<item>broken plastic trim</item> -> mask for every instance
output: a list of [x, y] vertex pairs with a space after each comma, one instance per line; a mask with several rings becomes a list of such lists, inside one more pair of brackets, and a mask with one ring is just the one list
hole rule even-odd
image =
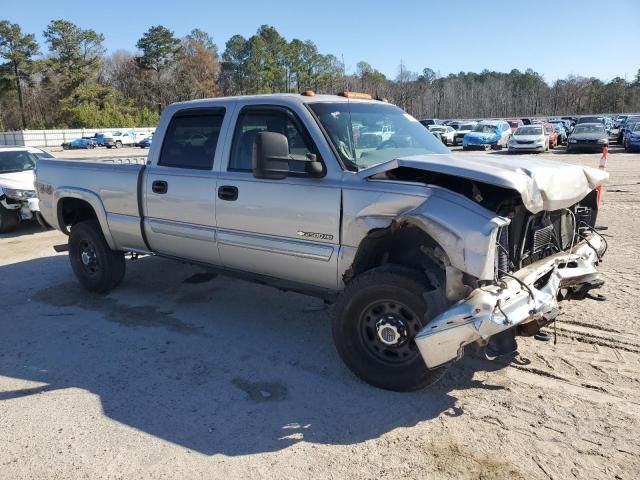
[[[435, 368], [461, 358], [464, 351], [464, 346], [477, 341], [486, 342], [493, 336], [507, 329], [549, 316], [558, 306], [557, 299], [560, 288], [572, 288], [591, 283], [597, 283], [598, 277], [597, 264], [605, 247], [603, 240], [599, 235], [594, 234], [574, 248], [573, 252], [563, 252], [547, 257], [516, 272], [511, 276], [501, 279], [500, 284], [493, 284], [476, 289], [464, 300], [456, 304], [426, 324], [416, 337], [415, 341], [428, 368]], [[548, 274], [548, 281], [537, 283], [540, 288], [536, 288], [537, 281]]]

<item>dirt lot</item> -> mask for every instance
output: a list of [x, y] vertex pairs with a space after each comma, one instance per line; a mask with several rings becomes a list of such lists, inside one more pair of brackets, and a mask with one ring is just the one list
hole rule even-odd
[[[636, 330], [640, 311], [640, 221], [640, 156], [613, 151], [608, 159], [613, 181], [606, 192], [600, 222], [608, 225], [610, 248], [602, 268], [608, 301], [565, 302], [557, 327], [557, 344], [521, 338], [519, 362], [488, 361], [471, 352], [435, 387], [415, 394], [398, 394], [377, 390], [359, 381], [343, 366], [332, 344], [327, 312], [319, 300], [227, 278], [203, 275], [199, 269], [154, 257], [130, 262], [124, 284], [108, 296], [87, 295], [77, 287], [64, 253], [56, 254], [51, 247], [66, 240], [58, 232], [40, 232], [35, 225], [24, 225], [12, 235], [0, 236], [0, 466], [0, 479], [121, 478], [192, 478], [513, 479], [640, 479], [640, 339]], [[555, 151], [543, 156], [595, 166], [600, 155], [569, 155]]]

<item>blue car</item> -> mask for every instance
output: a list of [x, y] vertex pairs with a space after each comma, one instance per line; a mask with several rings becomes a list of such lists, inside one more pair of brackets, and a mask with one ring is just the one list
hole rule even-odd
[[150, 148], [150, 147], [152, 143], [152, 137], [146, 137], [139, 142], [138, 145], [141, 148]]
[[624, 141], [624, 147], [627, 152], [631, 152], [640, 151], [640, 121], [629, 126], [625, 132]]
[[512, 133], [511, 126], [505, 120], [484, 120], [475, 125], [471, 132], [465, 134], [463, 138], [463, 150], [479, 149], [483, 150], [496, 149], [500, 149], [507, 146]]
[[94, 140], [85, 138], [78, 138], [80, 139], [75, 139], [71, 141], [63, 143], [62, 146], [63, 149], [92, 149], [96, 147], [96, 144]]

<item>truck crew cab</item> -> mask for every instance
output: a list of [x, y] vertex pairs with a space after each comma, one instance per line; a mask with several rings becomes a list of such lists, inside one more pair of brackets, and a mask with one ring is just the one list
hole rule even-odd
[[[465, 346], [476, 343], [493, 356], [515, 350], [515, 336], [532, 335], [556, 317], [559, 290], [577, 298], [602, 284], [596, 269], [606, 248], [604, 240], [594, 229], [598, 207], [596, 189], [608, 175], [598, 170], [552, 161], [469, 155], [455, 156], [412, 116], [392, 105], [347, 92], [341, 96], [286, 94], [209, 99], [173, 104], [164, 111], [145, 165], [115, 165], [42, 160], [38, 167], [36, 184], [42, 214], [48, 223], [69, 235], [69, 261], [81, 285], [92, 292], [108, 292], [119, 284], [125, 272], [125, 253], [156, 255], [191, 262], [334, 301], [333, 335], [339, 354], [354, 373], [374, 386], [399, 391], [415, 390], [433, 384], [464, 352]], [[380, 131], [393, 132], [388, 137], [368, 134]]]

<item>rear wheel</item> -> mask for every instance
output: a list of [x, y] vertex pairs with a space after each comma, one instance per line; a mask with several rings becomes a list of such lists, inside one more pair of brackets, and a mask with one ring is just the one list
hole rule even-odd
[[118, 140], [118, 141], [115, 142], [115, 146], [117, 149], [122, 148], [122, 142]]
[[13, 230], [18, 226], [19, 220], [18, 214], [14, 211], [7, 209], [0, 205], [0, 233], [5, 233], [9, 232]]
[[415, 336], [425, 324], [425, 317], [430, 320], [439, 311], [436, 307], [425, 302], [424, 293], [432, 289], [424, 275], [414, 270], [399, 266], [384, 266], [364, 272], [347, 285], [334, 307], [333, 336], [336, 347], [345, 364], [360, 378], [373, 386], [393, 391], [412, 391], [427, 387], [440, 379], [448, 368], [427, 369], [415, 342]]
[[69, 257], [72, 268], [82, 287], [92, 292], [105, 293], [116, 287], [124, 277], [125, 271], [125, 261], [123, 252], [111, 250], [105, 239], [100, 226], [96, 219], [79, 223], [73, 226], [69, 238]]

